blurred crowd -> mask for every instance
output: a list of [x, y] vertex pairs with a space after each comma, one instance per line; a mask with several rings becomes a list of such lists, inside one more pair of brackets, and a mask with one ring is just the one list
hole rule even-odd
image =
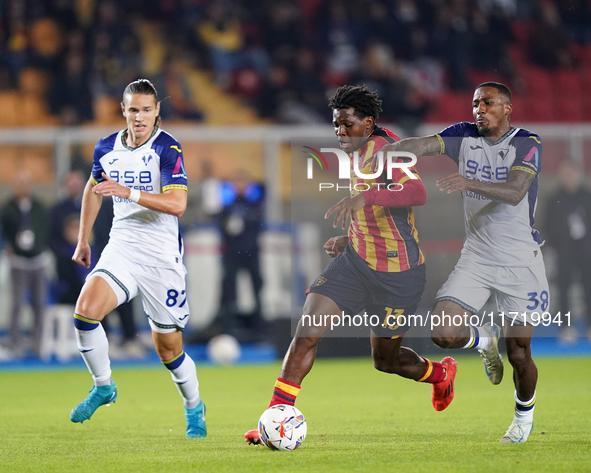
[[165, 98], [170, 90], [175, 99], [167, 102], [163, 110], [164, 118], [203, 119], [201, 112], [189, 105], [190, 91], [172, 64], [180, 57], [196, 68], [208, 70], [219, 85], [253, 105], [261, 116], [275, 121], [294, 123], [324, 121], [327, 94], [342, 83], [365, 83], [384, 99], [384, 118], [409, 126], [420, 122], [429, 110], [431, 99], [444, 90], [466, 90], [472, 87], [470, 71], [495, 72], [516, 88], [522, 87], [509, 49], [519, 41], [528, 62], [549, 69], [574, 66], [577, 60], [570, 46], [591, 44], [591, 6], [587, 0], [163, 0], [43, 0], [6, 0], [0, 7], [0, 89], [17, 88], [20, 75], [28, 69], [42, 70], [49, 80], [47, 99], [52, 113], [68, 125], [93, 120], [93, 102], [105, 95], [119, 100], [120, 90], [133, 79], [146, 75], [145, 48], [138, 31], [143, 20], [162, 29], [166, 52], [159, 71], [150, 75]]
[[192, 106], [186, 84], [171, 66], [175, 52], [167, 49], [156, 73], [148, 71], [142, 43], [138, 31], [141, 20], [157, 19], [167, 1], [101, 0], [77, 1], [73, 0], [7, 0], [0, 3], [0, 92], [20, 88], [24, 79], [34, 74], [36, 87], [43, 88], [50, 114], [58, 117], [63, 125], [80, 125], [95, 119], [97, 103], [104, 96], [120, 102], [121, 92], [127, 84], [139, 77], [149, 77], [156, 85], [162, 98], [168, 97], [170, 89], [174, 89], [174, 99], [164, 101], [161, 108], [162, 118], [201, 119], [201, 113]]

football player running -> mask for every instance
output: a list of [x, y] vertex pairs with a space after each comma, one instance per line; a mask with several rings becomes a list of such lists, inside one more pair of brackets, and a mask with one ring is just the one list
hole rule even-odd
[[[443, 348], [473, 348], [478, 350], [483, 358], [486, 373], [492, 384], [499, 384], [503, 376], [503, 363], [498, 350], [499, 327], [490, 322], [479, 326], [467, 324], [453, 325], [453, 317], [477, 314], [490, 297], [494, 295], [499, 313], [504, 317], [503, 323], [508, 359], [513, 368], [515, 411], [513, 421], [500, 443], [525, 443], [532, 430], [536, 395], [537, 369], [531, 355], [531, 340], [534, 328], [532, 314], [546, 312], [549, 306], [549, 292], [541, 250], [541, 236], [533, 226], [538, 190], [538, 177], [542, 164], [542, 145], [540, 137], [534, 133], [511, 125], [512, 97], [509, 87], [495, 82], [486, 82], [475, 88], [472, 105], [475, 123], [457, 123], [432, 136], [405, 139], [385, 147], [381, 151], [407, 151], [419, 156], [446, 154], [458, 164], [458, 172], [439, 179], [436, 184], [446, 194], [462, 192], [466, 238], [458, 263], [436, 296], [431, 336], [435, 344]], [[377, 167], [380, 156], [375, 155], [372, 168]]]
[[152, 336], [157, 354], [170, 373], [183, 399], [187, 426], [186, 437], [206, 437], [205, 407], [200, 397], [195, 363], [183, 350], [182, 333], [189, 316], [185, 285], [186, 272], [182, 259], [183, 246], [177, 219], [185, 212], [187, 201], [187, 182], [181, 146], [173, 137], [160, 128], [159, 105], [156, 89], [149, 80], [139, 79], [129, 84], [124, 91], [121, 107], [128, 128], [99, 141], [95, 147], [92, 174], [86, 185], [83, 197], [78, 243], [72, 260], [83, 266], [91, 267], [91, 253], [89, 240], [103, 197], [113, 198], [114, 218], [109, 241], [93, 271], [88, 276], [76, 303], [74, 321], [79, 350], [95, 382], [89, 396], [70, 411], [71, 422], [82, 422], [91, 418], [98, 407], [117, 401], [117, 389], [111, 377], [107, 338], [100, 321], [115, 308], [139, 294], [152, 331]]
[[[333, 206], [326, 213], [325, 218], [334, 218], [333, 227], [348, 228], [348, 235], [334, 237], [325, 242], [324, 249], [329, 256], [335, 258], [319, 276], [308, 290], [301, 320], [283, 362], [279, 378], [275, 382], [272, 398], [269, 407], [280, 404], [294, 405], [303, 380], [313, 367], [317, 344], [330, 328], [325, 317], [321, 326], [311, 326], [304, 323], [305, 317], [318, 318], [329, 315], [339, 319], [344, 314], [352, 315], [366, 312], [379, 318], [380, 324], [371, 328], [371, 344], [374, 366], [377, 370], [432, 385], [432, 406], [439, 411], [446, 409], [454, 398], [454, 382], [457, 366], [452, 357], [446, 357], [439, 363], [420, 356], [411, 349], [402, 345], [404, 335], [411, 328], [409, 323], [399, 322], [415, 312], [425, 287], [425, 272], [424, 257], [419, 247], [417, 230], [414, 225], [414, 206], [425, 205], [426, 192], [415, 168], [409, 165], [409, 175], [400, 168], [395, 169], [389, 181], [385, 172], [374, 178], [363, 178], [356, 176], [351, 178], [351, 195]], [[342, 150], [349, 155], [351, 171], [355, 168], [354, 160], [359, 156], [359, 169], [364, 175], [368, 175], [373, 153], [400, 139], [387, 129], [377, 126], [376, 121], [382, 108], [377, 92], [372, 92], [365, 86], [341, 86], [328, 103], [332, 110], [334, 130]], [[245, 435], [246, 442], [253, 444], [261, 443], [258, 430], [250, 430]], [[403, 186], [395, 191], [385, 190], [385, 184]]]

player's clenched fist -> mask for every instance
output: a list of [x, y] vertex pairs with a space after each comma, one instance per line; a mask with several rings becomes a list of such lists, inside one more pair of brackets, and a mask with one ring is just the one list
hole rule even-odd
[[328, 256], [333, 258], [341, 254], [345, 249], [348, 243], [348, 236], [338, 236], [330, 238], [324, 245], [324, 249]]
[[75, 250], [72, 260], [78, 264], [87, 268], [89, 268], [91, 264], [91, 250], [89, 245], [82, 246], [78, 245]]

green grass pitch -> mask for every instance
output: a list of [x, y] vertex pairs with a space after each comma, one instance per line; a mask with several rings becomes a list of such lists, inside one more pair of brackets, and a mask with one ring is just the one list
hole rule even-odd
[[202, 396], [207, 406], [208, 438], [186, 440], [182, 402], [165, 368], [115, 369], [114, 376], [120, 394], [116, 405], [99, 408], [91, 420], [81, 425], [69, 422], [70, 409], [83, 399], [92, 382], [86, 371], [0, 372], [0, 472], [202, 472], [272, 471], [303, 472], [365, 471], [442, 472], [591, 472], [591, 387], [589, 358], [538, 358], [539, 378], [534, 430], [527, 443], [506, 445], [497, 443], [512, 420], [514, 401], [510, 367], [506, 367], [505, 378], [500, 386], [490, 386], [478, 356], [458, 356], [455, 400], [445, 412], [435, 412], [430, 403], [431, 386], [374, 371], [371, 359], [319, 360], [304, 382], [297, 404], [308, 420], [308, 435], [302, 447], [293, 452], [278, 452], [244, 444], [243, 433], [257, 425], [258, 417], [267, 406], [280, 365], [198, 368]]

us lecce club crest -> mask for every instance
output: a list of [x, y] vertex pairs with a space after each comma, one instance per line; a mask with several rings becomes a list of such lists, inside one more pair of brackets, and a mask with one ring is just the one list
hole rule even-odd
[[314, 285], [317, 287], [323, 284], [327, 281], [327, 278], [321, 276], [319, 277], [318, 277]]

